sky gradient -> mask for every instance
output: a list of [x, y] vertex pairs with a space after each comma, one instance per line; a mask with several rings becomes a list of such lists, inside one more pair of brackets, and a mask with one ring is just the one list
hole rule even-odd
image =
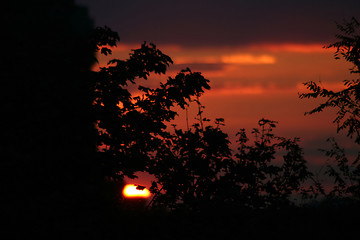
[[[108, 26], [119, 33], [121, 39], [118, 48], [114, 50], [112, 58], [127, 58], [131, 49], [138, 48], [143, 41], [155, 43], [159, 49], [172, 58], [174, 62], [166, 75], [173, 76], [182, 69], [188, 67], [194, 71], [200, 71], [210, 82], [212, 89], [204, 94], [201, 100], [205, 107], [205, 117], [212, 119], [219, 117], [225, 118], [224, 131], [229, 134], [231, 141], [235, 143], [235, 134], [241, 128], [247, 128], [249, 133], [262, 117], [280, 122], [275, 134], [287, 137], [300, 137], [302, 146], [310, 166], [323, 164], [326, 159], [317, 149], [326, 147], [326, 139], [335, 135], [341, 144], [349, 149], [354, 149], [354, 145], [346, 137], [336, 134], [336, 126], [331, 122], [335, 117], [335, 111], [327, 111], [321, 114], [304, 116], [305, 112], [320, 104], [318, 100], [300, 100], [297, 93], [305, 91], [302, 83], [309, 81], [321, 81], [324, 86], [339, 91], [342, 87], [342, 80], [354, 78], [349, 74], [350, 65], [342, 60], [333, 60], [334, 49], [326, 49], [322, 47], [335, 41], [335, 34], [338, 33], [335, 22], [341, 22], [352, 17], [359, 18], [360, 4], [359, 0], [327, 1], [306, 0], [298, 1], [214, 1], [184, 0], [180, 1], [110, 0], [99, 1], [95, 0], [76, 0], [80, 5], [87, 6], [96, 26]], [[181, 127], [186, 127], [185, 112], [181, 112], [176, 122]], [[165, 82], [166, 76], [154, 78], [146, 84], [156, 87], [161, 78]], [[195, 106], [190, 111], [190, 119], [196, 116]], [[100, 58], [100, 65], [104, 65], [108, 59]]]

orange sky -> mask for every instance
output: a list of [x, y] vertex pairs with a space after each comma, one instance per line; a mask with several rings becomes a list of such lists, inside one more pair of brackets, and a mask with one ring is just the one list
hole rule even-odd
[[[334, 49], [324, 49], [323, 46], [336, 41], [334, 35], [338, 32], [335, 24], [359, 15], [360, 0], [345, 0], [340, 4], [337, 0], [249, 1], [227, 0], [220, 1], [212, 0], [153, 1], [137, 0], [114, 1], [110, 0], [75, 0], [80, 4], [87, 6], [96, 26], [109, 26], [120, 34], [120, 42], [112, 57], [126, 59], [131, 49], [139, 48], [143, 41], [155, 43], [161, 51], [170, 56], [175, 61], [166, 74], [173, 77], [181, 70], [188, 67], [193, 71], [200, 71], [209, 81], [212, 88], [200, 99], [206, 107], [204, 115], [211, 120], [220, 117], [225, 119], [224, 131], [229, 134], [230, 141], [235, 142], [235, 133], [241, 128], [252, 129], [260, 118], [266, 118], [280, 122], [275, 133], [287, 137], [300, 137], [305, 156], [310, 165], [323, 164], [326, 159], [317, 149], [327, 147], [326, 138], [336, 136], [340, 143], [350, 150], [355, 148], [351, 141], [342, 135], [336, 135], [336, 126], [331, 122], [335, 117], [334, 110], [311, 116], [304, 116], [304, 112], [308, 111], [319, 104], [319, 100], [299, 100], [298, 92], [306, 91], [301, 84], [308, 81], [321, 81], [324, 86], [333, 89], [342, 89], [342, 80], [353, 78], [348, 74], [350, 66], [343, 60], [334, 60]], [[157, 87], [160, 80], [165, 81], [167, 76], [156, 76], [145, 83], [150, 87]], [[180, 126], [186, 127], [184, 112], [181, 112], [175, 123]], [[196, 116], [196, 107], [190, 110], [190, 119]], [[100, 64], [105, 64], [106, 60], [101, 58]]]
[[[212, 89], [204, 94], [200, 99], [205, 107], [204, 116], [213, 120], [219, 116], [225, 119], [224, 131], [228, 134], [235, 150], [235, 134], [241, 128], [245, 128], [250, 132], [260, 118], [266, 118], [280, 122], [275, 133], [289, 138], [300, 137], [305, 156], [311, 165], [323, 164], [326, 159], [317, 149], [326, 147], [326, 139], [332, 136], [336, 136], [336, 127], [332, 122], [335, 116], [335, 111], [327, 111], [321, 114], [309, 116], [304, 116], [305, 112], [310, 110], [318, 104], [320, 100], [300, 100], [297, 93], [306, 91], [302, 83], [309, 81], [321, 81], [324, 86], [336, 90], [342, 89], [342, 80], [352, 77], [348, 73], [349, 66], [345, 61], [333, 59], [333, 49], [324, 49], [321, 44], [270, 44], [268, 45], [254, 45], [235, 48], [189, 48], [171, 45], [158, 46], [162, 51], [173, 59], [174, 63], [170, 68], [166, 76], [154, 76], [146, 82], [142, 80], [143, 84], [154, 87], [158, 85], [159, 81], [165, 81], [168, 75], [174, 77], [182, 68], [189, 67], [194, 71], [200, 71], [210, 82]], [[114, 50], [112, 58], [118, 58], [123, 59], [127, 58], [131, 50], [141, 46], [121, 44]], [[179, 116], [174, 122], [180, 127], [186, 128], [185, 111], [179, 111]], [[189, 110], [190, 125], [195, 122], [197, 108], [194, 104]], [[337, 136], [342, 143], [350, 148], [355, 148], [344, 136]], [[105, 65], [109, 57], [101, 57], [100, 66]], [[147, 184], [140, 179], [138, 184]]]

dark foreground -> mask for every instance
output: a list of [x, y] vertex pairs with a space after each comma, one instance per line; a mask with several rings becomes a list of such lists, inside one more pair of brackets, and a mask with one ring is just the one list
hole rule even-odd
[[360, 211], [357, 205], [349, 206], [322, 206], [303, 208], [289, 208], [278, 210], [260, 210], [236, 209], [210, 209], [194, 213], [183, 211], [170, 212], [162, 210], [122, 210], [117, 208], [87, 211], [86, 209], [51, 213], [47, 213], [37, 219], [26, 216], [22, 219], [13, 219], [11, 226], [7, 227], [8, 238], [4, 239], [124, 239], [257, 239], [353, 239], [359, 235]]

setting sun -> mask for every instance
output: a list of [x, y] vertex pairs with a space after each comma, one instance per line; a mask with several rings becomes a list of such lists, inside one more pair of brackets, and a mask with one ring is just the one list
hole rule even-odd
[[149, 190], [143, 187], [132, 184], [128, 184], [124, 187], [123, 192], [123, 194], [124, 196], [129, 198], [133, 197], [142, 198], [147, 198], [151, 195], [150, 194]]

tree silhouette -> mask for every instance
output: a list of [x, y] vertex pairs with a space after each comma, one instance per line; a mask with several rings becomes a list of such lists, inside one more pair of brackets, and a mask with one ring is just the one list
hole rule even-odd
[[[302, 191], [302, 184], [311, 174], [307, 169], [306, 162], [303, 156], [302, 150], [298, 144], [299, 138], [289, 139], [274, 135], [272, 132], [276, 126], [276, 122], [264, 119], [261, 119], [258, 124], [260, 128], [254, 128], [252, 132], [255, 136], [255, 140], [253, 145], [248, 144], [249, 139], [247, 138], [244, 128], [238, 134], [239, 138], [238, 141], [239, 145], [238, 152], [235, 156], [238, 160], [235, 165], [232, 175], [236, 176], [238, 183], [241, 187], [241, 194], [246, 204], [252, 207], [279, 207], [291, 204], [289, 197], [294, 193]], [[281, 152], [282, 158], [277, 157]], [[274, 160], [279, 162], [273, 163]]]
[[223, 133], [219, 126], [223, 121], [217, 118], [215, 127], [209, 125], [203, 128], [198, 123], [193, 125], [193, 128], [185, 131], [175, 127], [175, 133], [169, 137], [167, 142], [158, 149], [152, 160], [152, 164], [149, 172], [155, 175], [157, 179], [153, 184], [150, 190], [155, 193], [154, 206], [165, 206], [171, 208], [175, 208], [184, 207], [193, 210], [197, 210], [200, 208], [209, 207], [209, 203], [214, 203], [221, 199], [214, 199], [218, 197], [219, 185], [219, 180], [226, 169], [227, 163], [230, 159], [231, 153], [227, 134]]
[[[143, 43], [140, 49], [133, 50], [128, 60], [113, 59], [109, 61], [107, 66], [94, 73], [94, 99], [93, 104], [98, 130], [99, 157], [105, 178], [122, 181], [124, 176], [135, 178], [134, 172], [147, 171], [157, 178], [150, 190], [156, 195], [150, 204], [154, 206], [164, 206], [170, 208], [187, 208], [191, 210], [226, 204], [254, 208], [267, 207], [289, 203], [289, 196], [301, 189], [300, 185], [310, 174], [307, 170], [305, 161], [302, 156], [302, 151], [298, 144], [298, 139], [287, 139], [273, 135], [272, 130], [275, 126], [275, 122], [263, 119], [259, 121], [259, 129], [254, 129], [255, 137], [254, 146], [249, 145], [244, 129], [239, 132], [239, 152], [233, 156], [228, 135], [221, 130], [224, 120], [219, 118], [211, 125], [208, 119], [203, 117], [203, 106], [199, 100], [205, 89], [210, 89], [208, 82], [199, 72], [193, 72], [189, 69], [182, 70], [175, 78], [170, 77], [157, 88], [149, 88], [141, 85], [137, 86], [138, 91], [136, 96], [129, 90], [128, 85], [135, 85], [139, 78], [148, 79], [151, 73], [165, 74], [168, 66], [172, 63], [171, 58], [157, 49], [155, 45]], [[198, 105], [197, 123], [187, 130], [178, 129], [175, 125], [174, 134], [167, 130], [166, 124], [175, 119], [177, 113], [173, 111], [174, 105], [184, 109], [193, 102]], [[98, 44], [97, 50], [106, 55], [111, 54], [111, 50], [107, 48], [102, 50], [101, 46], [115, 46], [119, 37], [108, 28], [97, 28], [100, 33], [93, 36], [101, 37], [101, 41], [94, 41]], [[277, 166], [270, 163], [280, 152], [284, 152], [283, 163]], [[110, 38], [105, 37], [110, 33]]]
[[[312, 114], [320, 112], [328, 108], [333, 108], [337, 109], [336, 117], [333, 122], [337, 124], [337, 132], [346, 130], [348, 137], [353, 138], [356, 144], [360, 144], [360, 78], [349, 80], [343, 80], [345, 89], [337, 92], [323, 88], [314, 82], [308, 82], [304, 84], [311, 93], [304, 93], [300, 94], [300, 98], [324, 98], [325, 101], [318, 106], [305, 114]], [[326, 156], [335, 161], [336, 165], [328, 164], [325, 174], [334, 179], [334, 188], [329, 192], [328, 197], [346, 197], [350, 196], [354, 199], [359, 200], [360, 192], [360, 151], [356, 158], [352, 161], [346, 156], [345, 149], [341, 148], [336, 142], [334, 138], [328, 140], [333, 148], [325, 151]], [[360, 24], [354, 17], [350, 21], [346, 21], [342, 24], [337, 25], [341, 33], [336, 35], [338, 41], [325, 47], [328, 48], [336, 48], [335, 59], [343, 58], [348, 62], [354, 64], [349, 73], [359, 77], [360, 71]]]
[[[175, 105], [184, 108], [193, 97], [210, 88], [205, 78], [199, 73], [193, 73], [188, 69], [181, 72], [174, 78], [169, 77], [166, 83], [161, 83], [158, 88], [150, 88], [143, 86], [138, 86], [138, 96], [134, 96], [127, 88], [129, 84], [135, 85], [138, 79], [148, 79], [151, 73], [160, 74], [165, 74], [167, 68], [172, 62], [171, 58], [164, 54], [153, 44], [143, 43], [140, 49], [133, 50], [129, 59], [125, 60], [114, 59], [109, 61], [108, 66], [101, 68], [99, 72], [94, 72], [94, 98], [93, 104], [98, 130], [98, 145], [100, 150], [98, 154], [101, 161], [104, 176], [113, 179], [122, 180], [124, 176], [132, 178], [137, 177], [133, 174], [138, 171], [145, 171], [150, 160], [150, 154], [168, 139], [169, 134], [166, 130], [166, 123], [174, 119], [177, 113], [172, 110]], [[105, 54], [111, 53], [106, 49]]]
[[[1, 214], [9, 225], [16, 226], [15, 237], [53, 238], [58, 237], [103, 237], [104, 232], [112, 237], [117, 237], [125, 231], [131, 232], [145, 229], [151, 233], [155, 232], [154, 215], [132, 215], [119, 211], [106, 198], [117, 198], [114, 185], [125, 177], [134, 178], [137, 171], [147, 171], [156, 177], [151, 189], [155, 196], [151, 206], [188, 210], [193, 213], [205, 208], [211, 216], [213, 209], [226, 206], [232, 209], [277, 209], [291, 205], [290, 195], [303, 192], [302, 183], [310, 176], [297, 138], [291, 139], [277, 136], [272, 132], [277, 123], [266, 119], [261, 119], [251, 133], [253, 137], [248, 137], [244, 128], [238, 132], [238, 151], [231, 150], [228, 135], [221, 130], [225, 119], [219, 118], [212, 122], [204, 116], [200, 98], [205, 91], [210, 89], [209, 82], [201, 73], [186, 69], [153, 88], [138, 84], [139, 79], [149, 79], [152, 74], [165, 74], [172, 60], [154, 45], [145, 43], [138, 49], [133, 50], [127, 60], [113, 59], [98, 71], [90, 71], [92, 64], [97, 61], [95, 52], [109, 56], [119, 40], [118, 34], [107, 27], [94, 28], [84, 9], [76, 6], [73, 1], [37, 0], [9, 2], [3, 10], [3, 46], [13, 45], [4, 49], [0, 72], [4, 90], [1, 121], [3, 142], [0, 163], [2, 194]], [[355, 136], [359, 143], [357, 119], [358, 80], [346, 82], [347, 91], [335, 93], [319, 88], [313, 84], [307, 85], [316, 92], [302, 97], [326, 96], [332, 101], [317, 110], [335, 106], [341, 108], [339, 121], [345, 119], [340, 129], [348, 128], [350, 136]], [[359, 167], [349, 168], [341, 149], [335, 146], [328, 155], [338, 157], [338, 166], [342, 175], [329, 169], [329, 174], [335, 176], [339, 184], [334, 193], [358, 193]], [[354, 38], [343, 37], [343, 41], [335, 45], [347, 60], [355, 64], [354, 75], [359, 73], [358, 37], [352, 29], [360, 25], [354, 20], [344, 30]], [[175, 127], [169, 131], [168, 124], [177, 116], [176, 106], [184, 110], [192, 103], [198, 104], [197, 123], [185, 130]], [[187, 218], [168, 222], [169, 218], [165, 217], [160, 231], [172, 231], [177, 224]], [[245, 216], [238, 221], [255, 230], [266, 225], [250, 225]], [[232, 218], [225, 218], [229, 229], [239, 227]], [[209, 221], [206, 214], [199, 217], [205, 225]], [[349, 187], [344, 184], [344, 179], [356, 183]], [[119, 231], [121, 225], [128, 227]], [[351, 117], [344, 118], [349, 112]]]
[[97, 199], [95, 189], [99, 179], [95, 156], [96, 152], [96, 132], [94, 126], [91, 106], [90, 75], [90, 68], [94, 61], [94, 50], [89, 41], [92, 28], [92, 22], [87, 15], [86, 9], [76, 6], [73, 1], [37, 0], [31, 2], [27, 1], [8, 2], [4, 4], [2, 19], [4, 26], [2, 39], [4, 48], [1, 63], [2, 98], [1, 105], [2, 113], [1, 124], [4, 143], [1, 147], [1, 172], [2, 196], [1, 213], [9, 224], [15, 224], [18, 228], [17, 234], [26, 234], [47, 235], [62, 228], [67, 229], [78, 219], [92, 212], [87, 210]]
[[[360, 94], [360, 79], [355, 79], [351, 80], [344, 80], [345, 89], [337, 92], [326, 89], [311, 81], [304, 84], [311, 92], [300, 94], [300, 98], [316, 98], [321, 97], [326, 99], [326, 101], [305, 114], [311, 114], [320, 112], [327, 108], [337, 108], [337, 114], [334, 123], [337, 123], [337, 131], [348, 130], [347, 136], [351, 137], [355, 137], [355, 142], [360, 144], [360, 135], [359, 128], [360, 124], [359, 115], [360, 108], [359, 104]], [[340, 40], [326, 47], [327, 48], [336, 48], [335, 59], [340, 59], [341, 56], [348, 62], [353, 64], [353, 66], [350, 70], [350, 73], [358, 76], [360, 72], [360, 24], [354, 17], [350, 22], [346, 22], [342, 25], [338, 23], [338, 28], [342, 33], [335, 36]]]
[[[155, 194], [154, 205], [165, 206], [172, 208], [187, 208], [192, 210], [207, 209], [211, 207], [227, 206], [256, 209], [265, 208], [274, 208], [291, 205], [289, 197], [293, 194], [304, 190], [301, 185], [311, 174], [307, 169], [305, 160], [302, 155], [302, 151], [298, 144], [298, 139], [288, 139], [276, 136], [271, 132], [277, 123], [262, 118], [259, 122], [259, 128], [254, 128], [253, 132], [255, 140], [253, 144], [249, 144], [249, 140], [243, 128], [238, 134], [238, 139], [239, 148], [234, 157], [230, 149], [227, 134], [223, 133], [220, 127], [223, 123], [223, 119], [217, 119], [214, 126], [208, 125], [203, 129], [200, 124], [196, 124], [190, 129], [186, 131], [175, 129], [175, 133], [167, 145], [163, 145], [154, 157], [154, 162], [150, 172], [154, 174], [157, 178], [151, 189]], [[282, 152], [282, 160], [278, 155]], [[278, 163], [272, 163], [275, 159]]]
[[[277, 123], [263, 118], [259, 122], [259, 128], [252, 130], [255, 137], [254, 145], [249, 145], [244, 128], [238, 133], [240, 146], [237, 153], [233, 156], [228, 135], [221, 130], [224, 120], [218, 117], [212, 126], [209, 119], [203, 117], [203, 106], [199, 100], [205, 89], [210, 89], [208, 82], [199, 72], [193, 72], [187, 68], [174, 77], [170, 77], [156, 89], [138, 85], [136, 95], [129, 90], [129, 85], [136, 85], [139, 79], [148, 79], [151, 73], [165, 74], [168, 66], [173, 63], [171, 58], [158, 50], [154, 44], [143, 43], [140, 49], [133, 50], [128, 60], [113, 59], [109, 61], [107, 66], [94, 73], [93, 105], [98, 131], [98, 155], [104, 176], [112, 180], [121, 181], [124, 176], [135, 178], [136, 171], [146, 171], [157, 177], [150, 190], [155, 194], [151, 206], [164, 206], [168, 208], [187, 208], [191, 210], [225, 204], [253, 208], [264, 208], [290, 204], [289, 197], [301, 189], [301, 183], [311, 175], [307, 170], [306, 162], [303, 158], [301, 149], [298, 144], [299, 139], [289, 139], [276, 136], [271, 132]], [[177, 114], [173, 109], [174, 105], [184, 109], [193, 102], [198, 105], [197, 123], [186, 130], [179, 129], [175, 126], [173, 134], [168, 130], [166, 124], [175, 119]], [[97, 44], [96, 49], [106, 55], [111, 55], [111, 50], [105, 46], [115, 46], [119, 36], [106, 27], [96, 29], [93, 42]], [[271, 163], [274, 159], [278, 160], [280, 152], [285, 154], [278, 165]]]

